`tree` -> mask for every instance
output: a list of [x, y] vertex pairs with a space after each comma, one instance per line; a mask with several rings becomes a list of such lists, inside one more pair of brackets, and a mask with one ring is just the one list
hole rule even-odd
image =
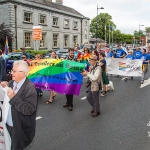
[[105, 40], [105, 32], [106, 34], [106, 38], [108, 39], [106, 39], [108, 42], [109, 32], [110, 31], [112, 30], [108, 28], [112, 27], [116, 28], [116, 25], [113, 23], [112, 18], [108, 13], [102, 13], [100, 14], [93, 19], [92, 20], [90, 26], [90, 31], [92, 35], [92, 37], [104, 39], [102, 40]]
[[8, 41], [8, 45], [10, 50], [12, 50], [12, 45], [13, 35], [10, 29], [6, 28], [5, 23], [2, 23], [0, 26], [0, 49], [4, 50], [5, 46], [6, 38], [7, 35]]
[[145, 27], [145, 30], [146, 34], [150, 34], [150, 27]]

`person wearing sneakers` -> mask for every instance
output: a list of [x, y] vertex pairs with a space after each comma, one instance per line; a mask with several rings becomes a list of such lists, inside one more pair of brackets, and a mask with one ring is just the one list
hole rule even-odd
[[101, 68], [97, 63], [97, 56], [93, 55], [91, 55], [89, 59], [89, 60], [91, 67], [90, 72], [85, 71], [85, 70], [81, 73], [83, 76], [87, 76], [88, 78], [88, 80], [86, 84], [87, 90], [87, 96], [86, 96], [89, 103], [92, 107], [91, 114], [92, 112], [92, 117], [96, 117], [96, 116], [100, 115], [100, 109], [99, 96], [99, 92], [101, 85], [101, 81], [102, 73]]
[[[68, 107], [68, 108], [71, 112], [73, 109], [73, 95], [66, 94], [66, 98], [67, 100], [65, 104], [64, 103], [63, 107]], [[69, 56], [68, 56], [67, 60], [73, 61], [77, 60], [74, 58], [74, 49], [70, 48], [68, 51]]]
[[141, 59], [143, 59], [142, 70], [141, 84], [145, 83], [144, 82], [145, 73], [146, 73], [148, 67], [149, 57], [146, 52], [146, 50], [147, 49], [143, 48], [142, 53], [142, 55]]
[[[127, 55], [126, 58], [127, 59], [135, 60], [134, 59], [133, 50], [129, 50]], [[128, 76], [127, 76], [122, 80], [127, 81], [128, 80]], [[131, 75], [131, 80], [133, 80], [133, 77]]]
[[101, 96], [106, 96], [106, 85], [109, 84], [109, 80], [106, 74], [106, 61], [104, 57], [105, 57], [105, 54], [102, 52], [101, 51], [99, 55], [100, 59], [100, 63], [99, 64], [102, 69], [102, 76], [103, 86], [102, 90], [103, 88], [103, 90], [101, 94]]

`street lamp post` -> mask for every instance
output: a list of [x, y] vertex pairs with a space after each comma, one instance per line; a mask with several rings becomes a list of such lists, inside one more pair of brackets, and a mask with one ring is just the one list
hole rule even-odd
[[97, 39], [98, 33], [97, 35], [98, 23], [98, 9], [105, 9], [102, 7], [99, 8], [97, 3], [97, 10], [96, 23], [96, 47], [97, 45]]
[[144, 26], [145, 25], [140, 25], [139, 23], [139, 33], [140, 31], [140, 26]]

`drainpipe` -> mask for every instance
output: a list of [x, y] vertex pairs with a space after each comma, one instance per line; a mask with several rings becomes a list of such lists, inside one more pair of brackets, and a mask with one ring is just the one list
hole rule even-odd
[[83, 41], [82, 37], [83, 39], [82, 35], [83, 33], [82, 30], [83, 26], [82, 22], [83, 23], [81, 18], [81, 45]]
[[15, 11], [15, 40], [16, 44], [15, 42], [16, 51], [18, 49], [17, 38], [17, 5], [14, 5]]

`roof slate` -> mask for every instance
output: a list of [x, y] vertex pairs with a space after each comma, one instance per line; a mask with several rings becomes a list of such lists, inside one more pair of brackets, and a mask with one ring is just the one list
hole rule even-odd
[[82, 17], [86, 17], [84, 16], [74, 9], [70, 7], [65, 6], [60, 4], [54, 3], [56, 2], [51, 2], [47, 0], [25, 0], [28, 1], [39, 4], [50, 7], [56, 9], [60, 11], [60, 10], [68, 13], [73, 13], [71, 14], [77, 15]]

